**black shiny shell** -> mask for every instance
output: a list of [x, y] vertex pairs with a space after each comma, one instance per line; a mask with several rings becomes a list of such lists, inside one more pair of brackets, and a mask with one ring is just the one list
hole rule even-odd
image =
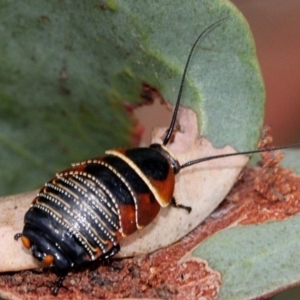
[[[25, 216], [24, 223], [25, 223], [22, 235], [29, 240], [32, 253], [38, 260], [43, 260], [47, 254], [54, 257], [53, 265], [60, 271], [67, 271], [71, 268], [82, 265], [90, 261], [107, 257], [116, 253], [119, 249], [119, 242], [121, 238], [126, 236], [145, 226], [153, 220], [162, 206], [168, 205], [172, 197], [175, 183], [173, 168], [163, 148], [158, 146], [151, 148], [122, 149], [107, 151], [108, 155], [76, 164], [71, 168], [59, 173], [41, 189]], [[162, 188], [165, 183], [167, 188]]]

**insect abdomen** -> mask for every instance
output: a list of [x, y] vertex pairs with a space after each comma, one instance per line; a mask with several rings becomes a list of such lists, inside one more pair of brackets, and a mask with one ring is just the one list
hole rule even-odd
[[[29, 239], [34, 256], [41, 260], [45, 259], [45, 254], [51, 254], [54, 258], [53, 264], [60, 269], [65, 269], [83, 264], [84, 262], [108, 256], [111, 251], [119, 245], [120, 238], [131, 234], [135, 231], [145, 226], [153, 220], [160, 210], [161, 203], [169, 203], [173, 194], [174, 184], [174, 174], [168, 161], [159, 151], [149, 148], [139, 148], [130, 150], [114, 150], [108, 151], [108, 155], [103, 157], [76, 164], [71, 168], [59, 173], [42, 188], [33, 202], [31, 207], [25, 216], [25, 224], [22, 236]], [[163, 189], [158, 187], [164, 185], [166, 180], [171, 180], [171, 188]]]

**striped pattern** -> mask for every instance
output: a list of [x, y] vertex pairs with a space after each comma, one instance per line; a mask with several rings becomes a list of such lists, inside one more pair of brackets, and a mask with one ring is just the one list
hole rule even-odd
[[[140, 158], [135, 162], [125, 154], [120, 154], [116, 149], [107, 156], [82, 162], [74, 165], [69, 169], [59, 173], [42, 188], [33, 202], [30, 209], [25, 217], [25, 221], [32, 227], [33, 219], [41, 220], [42, 214], [46, 224], [45, 234], [60, 249], [65, 249], [69, 259], [81, 253], [87, 253], [88, 257], [81, 261], [94, 260], [108, 255], [113, 248], [118, 246], [120, 238], [126, 236], [143, 227], [152, 221], [160, 210], [161, 197], [159, 192], [142, 170], [143, 163]], [[158, 151], [149, 149], [163, 159], [158, 168], [156, 176], [166, 176], [162, 173], [170, 172], [170, 166], [168, 162]], [[72, 240], [65, 236], [72, 236], [84, 251], [72, 250]], [[39, 227], [38, 221], [36, 227], [37, 231]]]
[[74, 235], [89, 254], [92, 261], [93, 260], [110, 250], [111, 245], [117, 245], [118, 241], [116, 233], [119, 229], [119, 217], [118, 213], [117, 202], [112, 192], [110, 192], [100, 180], [86, 172], [73, 170], [59, 175], [46, 184], [37, 196], [32, 206], [35, 209], [44, 211], [53, 217], [53, 222], [56, 222], [68, 232]]

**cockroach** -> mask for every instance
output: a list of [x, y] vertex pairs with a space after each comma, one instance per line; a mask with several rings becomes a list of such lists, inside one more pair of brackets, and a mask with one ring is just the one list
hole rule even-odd
[[166, 146], [170, 140], [175, 125], [185, 79], [191, 56], [198, 42], [207, 32], [227, 19], [226, 17], [208, 26], [195, 40], [190, 51], [185, 65], [171, 122], [162, 144], [152, 144], [148, 147], [139, 148], [107, 150], [104, 156], [74, 164], [71, 168], [60, 172], [43, 186], [32, 203], [24, 218], [24, 227], [22, 233], [17, 233], [14, 237], [17, 241], [20, 237], [25, 247], [31, 250], [33, 256], [47, 266], [53, 266], [59, 274], [59, 278], [53, 289], [52, 293], [56, 296], [69, 269], [85, 266], [91, 261], [104, 260], [116, 254], [120, 249], [120, 240], [151, 223], [157, 215], [161, 207], [165, 208], [169, 205], [185, 210], [189, 213], [193, 208], [178, 204], [173, 196], [175, 181], [175, 177], [182, 169], [205, 161], [237, 155], [246, 155], [266, 151], [272, 151], [297, 145], [219, 155], [201, 158], [180, 164]]

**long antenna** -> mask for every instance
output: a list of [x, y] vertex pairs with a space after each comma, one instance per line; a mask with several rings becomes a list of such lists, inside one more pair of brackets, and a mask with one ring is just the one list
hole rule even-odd
[[228, 18], [228, 16], [222, 19], [221, 19], [207, 27], [198, 37], [193, 44], [187, 59], [186, 63], [182, 77], [178, 94], [174, 110], [172, 119], [169, 128], [168, 128], [166, 137], [164, 138], [163, 145], [165, 146], [169, 141], [171, 137], [175, 124], [177, 117], [179, 107], [183, 88], [185, 80], [186, 74], [189, 64], [192, 55], [195, 48], [195, 47], [199, 41], [208, 31], [214, 27], [218, 26], [221, 23]]
[[180, 169], [182, 169], [198, 163], [210, 160], [227, 157], [234, 156], [243, 155], [247, 155], [256, 153], [267, 152], [284, 149], [288, 148], [299, 147], [300, 147], [300, 143], [295, 143], [297, 144], [293, 144], [285, 146], [281, 146], [272, 148], [268, 148], [264, 149], [250, 151], [240, 152], [234, 153], [224, 154], [213, 156], [206, 157], [190, 161], [180, 166]]

